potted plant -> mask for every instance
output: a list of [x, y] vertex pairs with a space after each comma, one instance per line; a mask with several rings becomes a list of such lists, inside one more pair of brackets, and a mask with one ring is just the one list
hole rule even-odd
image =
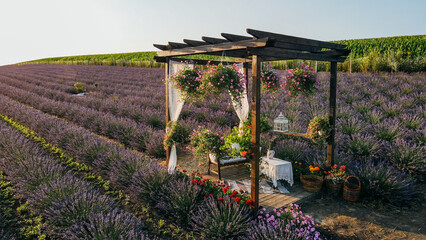
[[316, 76], [312, 68], [305, 64], [301, 64], [300, 66], [293, 69], [288, 69], [288, 75], [284, 84], [283, 88], [288, 91], [287, 95], [291, 97], [296, 97], [301, 94], [308, 95], [312, 94], [316, 87], [317, 83]]
[[327, 176], [326, 174], [325, 179], [327, 190], [328, 192], [334, 194], [338, 194], [342, 191], [343, 187], [343, 184], [347, 176], [346, 170], [346, 166], [344, 165], [340, 166], [340, 167], [336, 164], [332, 166], [331, 170], [327, 172]]
[[224, 138], [208, 129], [203, 128], [200, 126], [194, 130], [190, 137], [190, 143], [187, 149], [190, 149], [195, 156], [199, 159], [204, 160], [209, 153], [212, 158], [217, 159], [224, 155], [221, 149], [224, 143]]
[[304, 171], [306, 172], [300, 175], [300, 179], [302, 183], [304, 190], [310, 192], [319, 192], [321, 189], [323, 182], [323, 171], [318, 166], [314, 166], [310, 165], [308, 168], [309, 171]]
[[170, 79], [171, 80], [174, 87], [180, 90], [184, 93], [184, 99], [187, 100], [197, 99], [201, 97], [202, 97], [203, 94], [200, 87], [202, 83], [202, 76], [200, 70], [196, 68], [192, 69], [186, 68], [171, 76]]

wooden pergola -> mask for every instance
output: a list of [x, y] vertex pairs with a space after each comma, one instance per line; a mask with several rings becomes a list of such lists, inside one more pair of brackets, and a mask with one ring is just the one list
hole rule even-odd
[[[220, 35], [224, 38], [201, 37], [203, 41], [184, 39], [182, 43], [170, 42], [166, 45], [154, 44], [155, 47], [161, 50], [157, 52], [156, 62], [165, 62], [166, 74], [166, 79], [168, 78], [169, 70], [169, 60], [182, 61], [190, 61], [195, 64], [206, 64], [207, 60], [199, 60], [180, 58], [175, 57], [194, 55], [198, 54], [226, 56], [235, 58], [235, 62], [244, 63], [244, 69], [246, 77], [251, 64], [252, 72], [252, 99], [251, 103], [252, 131], [252, 146], [250, 159], [252, 167], [251, 170], [251, 197], [257, 210], [259, 204], [259, 163], [260, 155], [259, 151], [260, 139], [260, 103], [261, 83], [260, 79], [261, 65], [262, 61], [272, 61], [296, 59], [323, 61], [329, 61], [331, 65], [330, 70], [329, 112], [328, 113], [330, 123], [332, 127], [331, 135], [328, 141], [327, 148], [327, 166], [330, 167], [334, 164], [335, 132], [336, 98], [337, 72], [337, 62], [343, 62], [350, 53], [344, 45], [268, 32], [251, 29], [247, 29], [246, 32], [252, 36], [246, 36], [223, 33]], [[168, 86], [166, 83], [166, 124], [170, 121], [169, 109]], [[169, 156], [170, 148], [167, 151], [167, 165], [169, 162]], [[290, 135], [303, 136], [302, 134], [284, 133]], [[218, 62], [210, 61], [214, 64]]]

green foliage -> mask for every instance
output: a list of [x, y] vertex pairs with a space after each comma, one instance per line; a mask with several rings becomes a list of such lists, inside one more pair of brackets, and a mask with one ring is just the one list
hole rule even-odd
[[390, 37], [380, 38], [362, 39], [350, 40], [332, 41], [335, 43], [344, 44], [348, 46], [347, 48], [351, 50], [353, 58], [358, 58], [363, 57], [369, 54], [374, 50], [379, 54], [388, 54], [395, 53], [399, 51], [401, 52], [401, 57], [405, 58], [408, 57], [417, 57], [426, 55], [426, 35], [418, 35], [414, 36], [408, 36]]
[[[247, 153], [249, 153], [251, 149], [251, 142], [252, 132], [251, 119], [250, 117], [244, 122], [242, 127], [236, 126], [232, 129], [231, 133], [224, 138], [225, 142], [221, 150], [228, 151], [228, 155], [233, 156], [241, 156], [245, 157]], [[265, 116], [260, 116], [260, 132], [263, 133], [268, 131], [272, 129], [272, 127], [269, 122]], [[235, 148], [233, 144], [239, 143], [240, 149]]]
[[315, 117], [310, 121], [307, 132], [307, 136], [311, 138], [316, 142], [320, 143], [321, 142], [325, 142], [328, 138], [330, 136], [331, 130], [331, 125], [329, 124], [329, 120], [328, 116], [322, 116], [320, 117]]
[[192, 151], [194, 155], [200, 159], [205, 159], [208, 153], [214, 153], [219, 159], [223, 152], [220, 150], [224, 143], [223, 139], [224, 138], [214, 133], [210, 130], [205, 128], [200, 127], [196, 130], [194, 130], [190, 138], [190, 145], [189, 147]]
[[46, 239], [46, 235], [41, 231], [43, 223], [41, 216], [37, 215], [28, 208], [28, 204], [27, 202], [19, 206], [20, 199], [16, 198], [14, 194], [14, 190], [10, 182], [6, 179], [4, 174], [0, 170], [0, 230], [6, 230], [13, 235], [20, 236], [19, 239], [35, 239], [42, 240]]
[[79, 93], [83, 92], [84, 88], [84, 84], [80, 82], [76, 82], [74, 85], [75, 88], [77, 93]]
[[[232, 129], [231, 133], [224, 138], [224, 144], [222, 148], [221, 149], [225, 151], [228, 151], [228, 155], [233, 156], [239, 157], [241, 156], [245, 157], [248, 152], [250, 151], [251, 147], [251, 134], [252, 136], [251, 126], [243, 125], [241, 128], [237, 126], [236, 126]], [[239, 144], [239, 149], [235, 147], [235, 144]]]
[[166, 150], [168, 147], [172, 147], [175, 144], [182, 144], [186, 142], [187, 142], [189, 135], [189, 130], [180, 125], [179, 122], [175, 121], [170, 121], [167, 125], [167, 130], [163, 143]]

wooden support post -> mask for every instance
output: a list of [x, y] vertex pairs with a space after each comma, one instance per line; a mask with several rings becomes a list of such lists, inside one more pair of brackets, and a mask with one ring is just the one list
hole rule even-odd
[[336, 108], [336, 100], [337, 78], [337, 62], [329, 62], [331, 63], [330, 70], [330, 85], [329, 106], [329, 122], [332, 128], [330, 136], [328, 140], [327, 151], [327, 160], [326, 164], [329, 169], [333, 164], [334, 166], [334, 160], [335, 138], [335, 130]]
[[[170, 59], [166, 58], [165, 69], [165, 78], [166, 82], [165, 87], [165, 95], [166, 101], [165, 105], [166, 115], [166, 127], [170, 120], [169, 105], [169, 87], [167, 82], [169, 75], [169, 71], [170, 67], [169, 60]], [[171, 149], [169, 146], [166, 150], [166, 165], [168, 168]]]
[[243, 71], [245, 76], [246, 84], [245, 88], [248, 93], [248, 79], [249, 81], [248, 76], [249, 64], [247, 63], [243, 63]]
[[260, 155], [259, 151], [260, 141], [260, 86], [261, 88], [260, 80], [261, 62], [261, 58], [254, 54], [252, 57], [252, 108], [251, 112], [252, 122], [252, 136], [251, 140], [252, 146], [251, 150], [252, 152], [250, 160], [251, 160], [251, 197], [254, 203], [255, 211], [257, 211], [259, 206], [259, 163]]

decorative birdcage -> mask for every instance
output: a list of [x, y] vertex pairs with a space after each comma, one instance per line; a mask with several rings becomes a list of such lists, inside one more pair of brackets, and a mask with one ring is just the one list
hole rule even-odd
[[289, 122], [287, 118], [285, 118], [281, 111], [278, 117], [274, 119], [274, 131], [283, 132], [288, 132], [289, 130]]

